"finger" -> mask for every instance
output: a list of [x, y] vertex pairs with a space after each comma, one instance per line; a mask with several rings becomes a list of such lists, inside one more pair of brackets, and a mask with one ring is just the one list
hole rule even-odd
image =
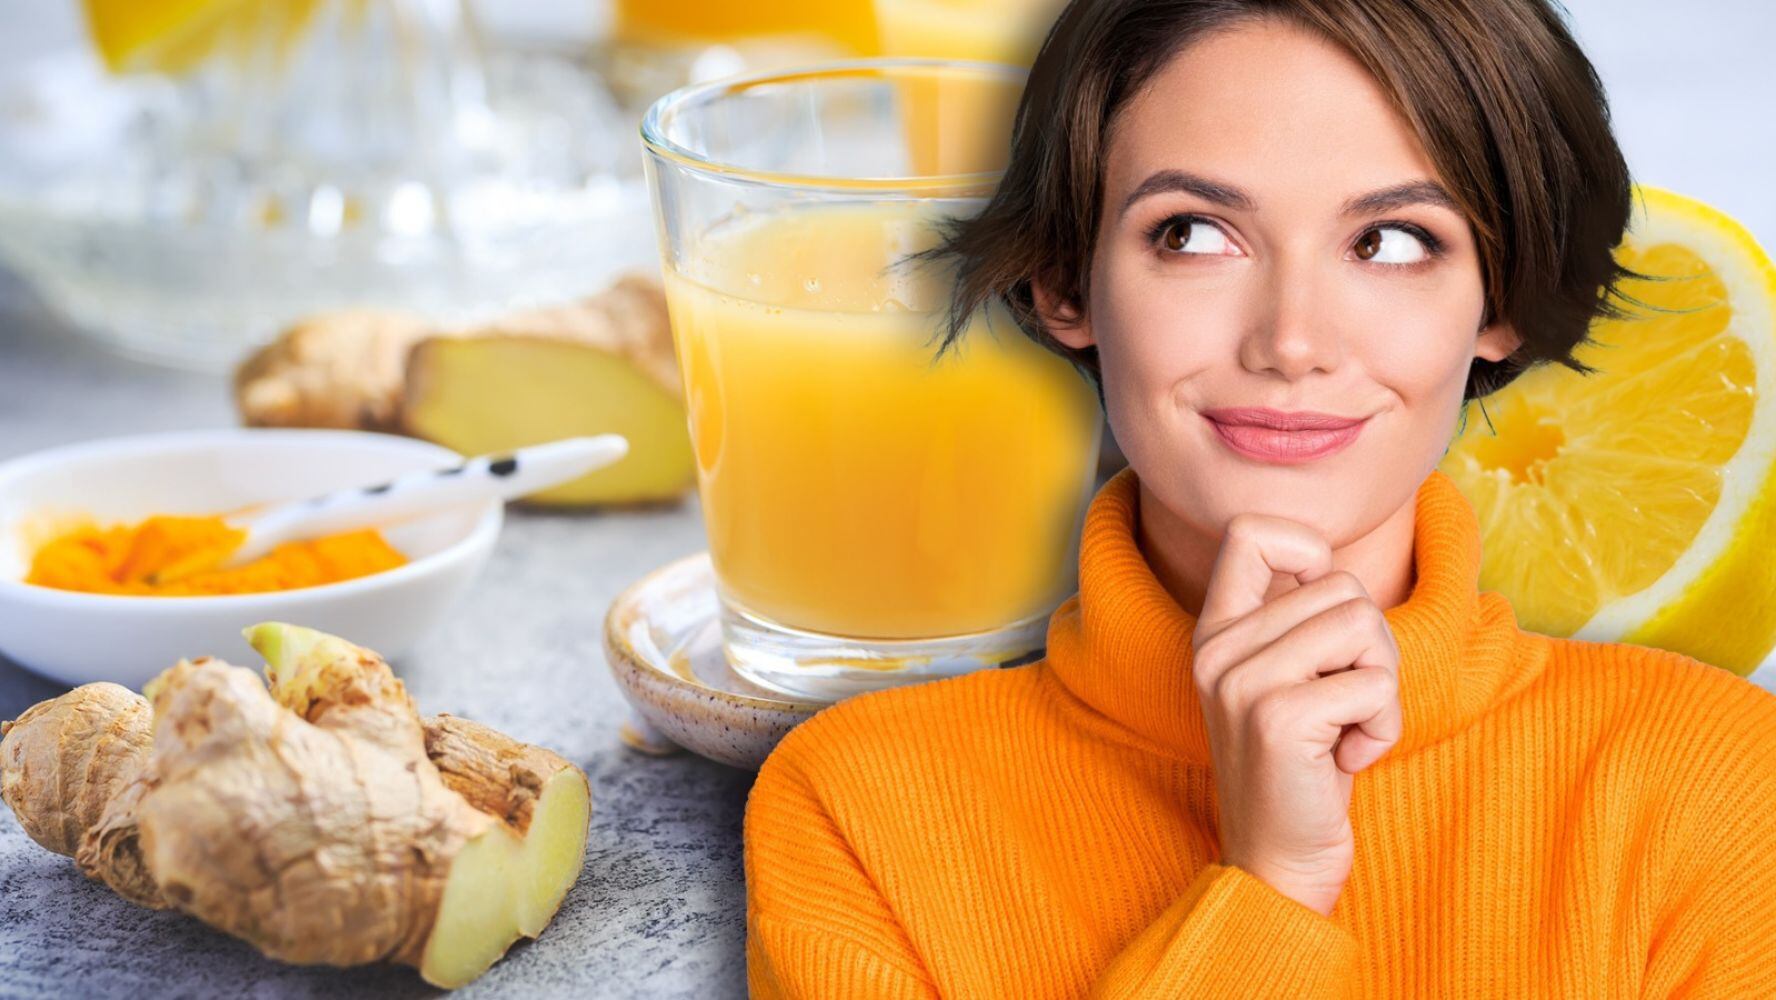
[[[1399, 688], [1392, 680], [1371, 668], [1362, 668], [1315, 680], [1306, 687], [1322, 687], [1330, 680], [1351, 686], [1375, 686], [1375, 697], [1380, 701], [1368, 718], [1339, 726], [1341, 733], [1332, 751], [1332, 760], [1343, 773], [1354, 774], [1379, 760], [1398, 742], [1403, 720], [1399, 706]], [[1359, 710], [1354, 702], [1351, 710]]]
[[1300, 719], [1300, 738], [1317, 752], [1330, 748], [1335, 764], [1346, 773], [1355, 774], [1385, 754], [1399, 739], [1402, 721], [1396, 686], [1390, 672], [1374, 667], [1363, 667], [1340, 672], [1291, 689], [1279, 696], [1286, 706], [1278, 710], [1288, 717]]
[[1294, 520], [1270, 515], [1242, 513], [1230, 520], [1206, 585], [1204, 602], [1196, 626], [1199, 640], [1204, 640], [1263, 605], [1277, 573], [1283, 573], [1313, 580], [1331, 571], [1332, 557], [1330, 544], [1315, 530]]
[[[1277, 641], [1292, 628], [1317, 615], [1347, 601], [1369, 600], [1368, 590], [1355, 575], [1347, 571], [1331, 571], [1273, 600], [1227, 626], [1213, 637], [1218, 652], [1207, 660], [1224, 664], [1241, 664]], [[1212, 664], [1204, 670], [1204, 677], [1215, 669]], [[1195, 641], [1199, 649], [1207, 644], [1207, 640]]]
[[1293, 626], [1273, 643], [1230, 668], [1225, 668], [1213, 687], [1215, 699], [1231, 713], [1242, 714], [1246, 705], [1279, 689], [1298, 686], [1327, 674], [1353, 667], [1374, 666], [1397, 675], [1398, 651], [1382, 612], [1366, 598], [1344, 601]]

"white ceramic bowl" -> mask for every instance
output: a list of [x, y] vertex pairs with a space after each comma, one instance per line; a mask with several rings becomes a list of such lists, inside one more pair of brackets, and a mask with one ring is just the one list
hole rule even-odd
[[51, 449], [0, 463], [0, 653], [30, 670], [70, 685], [108, 679], [136, 689], [183, 657], [211, 655], [256, 668], [261, 661], [241, 636], [242, 628], [264, 620], [286, 621], [331, 632], [390, 657], [398, 656], [435, 624], [467, 587], [492, 551], [503, 519], [503, 505], [496, 501], [471, 509], [436, 514], [384, 529], [386, 538], [411, 561], [401, 567], [333, 584], [268, 593], [208, 596], [121, 596], [67, 591], [22, 583], [31, 556], [31, 533], [59, 515], [88, 515], [102, 522], [135, 521], [153, 514], [212, 514], [255, 503], [287, 499], [375, 482], [407, 472], [455, 464], [462, 456], [438, 445], [391, 435], [329, 430], [229, 429], [123, 437]]

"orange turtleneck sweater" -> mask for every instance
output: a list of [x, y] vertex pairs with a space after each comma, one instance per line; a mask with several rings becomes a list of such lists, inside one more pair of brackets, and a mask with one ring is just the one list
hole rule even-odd
[[916, 997], [1776, 997], [1776, 696], [1720, 668], [1652, 647], [1558, 639], [1520, 630], [1506, 598], [1477, 588], [1481, 543], [1474, 509], [1446, 474], [1434, 471], [1417, 490], [1413, 593], [1385, 613], [1401, 652], [1402, 739], [1353, 781], [1354, 870], [1330, 916], [1305, 907], [1241, 868], [1218, 864], [1216, 781], [1190, 673], [1193, 618], [1160, 585], [1136, 544], [1137, 481], [1126, 468], [1101, 487], [1088, 510], [1080, 550], [1080, 590], [1052, 615], [1044, 661], [856, 696], [823, 710], [788, 734], [758, 772], [744, 819], [748, 975], [753, 997], [861, 998]]

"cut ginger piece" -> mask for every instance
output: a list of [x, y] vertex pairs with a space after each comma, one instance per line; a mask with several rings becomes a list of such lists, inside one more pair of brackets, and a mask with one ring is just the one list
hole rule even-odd
[[521, 936], [535, 939], [552, 919], [582, 867], [590, 804], [585, 778], [576, 771], [563, 771], [547, 779], [539, 792], [530, 827], [522, 839], [509, 834], [483, 837], [465, 845], [453, 864], [419, 967], [427, 982], [448, 987], [474, 981]]
[[654, 276], [636, 273], [623, 276], [598, 294], [573, 303], [511, 314], [487, 325], [421, 340], [407, 355], [401, 422], [407, 432], [469, 455], [500, 452], [561, 438], [614, 432], [626, 437], [630, 447], [624, 458], [570, 482], [526, 496], [525, 501], [541, 505], [596, 505], [676, 499], [694, 483], [695, 467], [682, 386], [662, 287]]
[[696, 469], [683, 397], [629, 361], [602, 348], [568, 338], [514, 335], [493, 337], [432, 338], [418, 344], [409, 360], [403, 416], [405, 431], [469, 455], [505, 451], [566, 437], [617, 432], [630, 443], [624, 458], [574, 480], [525, 496], [526, 503], [548, 506], [600, 505], [674, 500], [694, 484]]
[[248, 639], [267, 658], [266, 679], [209, 657], [181, 661], [149, 683], [145, 698], [116, 685], [89, 684], [35, 706], [0, 730], [0, 791], [28, 834], [45, 847], [75, 857], [82, 871], [142, 905], [181, 910], [285, 962], [347, 966], [382, 960], [412, 965], [433, 985], [454, 989], [477, 978], [520, 937], [535, 937], [549, 923], [581, 870], [591, 796], [584, 773], [560, 756], [451, 715], [422, 719], [386, 662], [369, 650], [306, 628], [267, 622], [247, 630]]
[[433, 327], [407, 312], [361, 309], [323, 313], [296, 324], [243, 360], [234, 373], [234, 398], [242, 420], [250, 426], [339, 427], [404, 433], [433, 441], [466, 455], [497, 453], [568, 437], [620, 433], [630, 444], [625, 456], [578, 479], [523, 497], [529, 503], [548, 506], [593, 506], [677, 500], [695, 484], [696, 469], [682, 385], [661, 281], [653, 273], [627, 272], [597, 293], [569, 303], [513, 313], [474, 327]]
[[[475, 906], [501, 899], [512, 904], [508, 916], [522, 935], [535, 938], [550, 921], [573, 884], [580, 869], [590, 815], [590, 802], [583, 774], [550, 751], [514, 740], [487, 726], [448, 714], [425, 718], [425, 742], [428, 756], [438, 768], [445, 783], [482, 811], [500, 818], [525, 835], [517, 853], [510, 853], [507, 841], [487, 841], [490, 855], [498, 844], [503, 855], [488, 858], [487, 869], [459, 860], [449, 883], [427, 956], [468, 953], [450, 945], [476, 912]], [[480, 892], [476, 876], [500, 872], [505, 881], [499, 892]], [[466, 902], [459, 908], [452, 904], [456, 898]]]
[[[584, 774], [562, 757], [468, 720], [446, 715], [423, 720], [423, 748], [443, 783], [477, 813], [496, 820], [465, 843], [452, 861], [418, 965], [423, 979], [450, 989], [473, 981], [502, 956], [519, 937], [536, 937], [553, 917], [581, 870], [590, 813], [589, 785]], [[290, 625], [268, 622], [247, 630], [248, 641], [265, 657], [272, 693], [280, 703], [312, 721], [358, 712], [359, 677], [376, 677], [400, 687], [378, 656], [337, 637]], [[383, 723], [373, 715], [369, 725], [379, 728]]]

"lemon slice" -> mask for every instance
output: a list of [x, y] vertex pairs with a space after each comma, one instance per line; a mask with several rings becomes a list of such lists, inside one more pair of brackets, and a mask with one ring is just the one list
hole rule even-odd
[[1574, 357], [1599, 371], [1586, 377], [1560, 365], [1537, 366], [1479, 404], [1469, 402], [1466, 425], [1439, 465], [1474, 504], [1484, 539], [1480, 586], [1509, 598], [1522, 628], [1554, 636], [1658, 646], [1748, 676], [1776, 644], [1776, 302], [1776, 267], [1745, 228], [1721, 212], [1685, 196], [1638, 186], [1630, 232], [1617, 253], [1626, 266], [1659, 280], [1628, 280], [1622, 290], [1652, 309], [1630, 305], [1631, 319], [1598, 321]]
[[137, 72], [183, 73], [218, 53], [227, 53], [244, 61], [266, 54], [282, 59], [305, 28], [320, 0], [90, 0], [84, 0], [89, 33], [108, 69], [114, 73]]

